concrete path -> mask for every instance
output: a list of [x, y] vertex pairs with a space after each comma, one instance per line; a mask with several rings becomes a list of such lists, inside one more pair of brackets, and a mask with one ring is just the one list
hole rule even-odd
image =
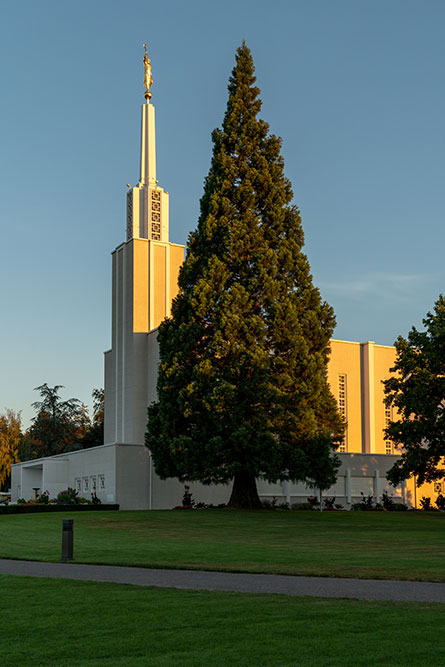
[[445, 603], [445, 584], [440, 583], [353, 579], [231, 573], [185, 570], [167, 570], [69, 563], [54, 563], [0, 559], [0, 574], [5, 574], [122, 583], [143, 586], [170, 587], [185, 589], [255, 593], [274, 593], [297, 596], [314, 596], [334, 598], [356, 598], [368, 600], [415, 601], [438, 602]]

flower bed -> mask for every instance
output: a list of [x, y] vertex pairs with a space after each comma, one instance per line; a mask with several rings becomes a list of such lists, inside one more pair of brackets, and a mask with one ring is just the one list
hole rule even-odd
[[0, 506], [0, 514], [34, 513], [39, 512], [81, 511], [102, 510], [119, 510], [119, 504], [103, 504], [97, 496], [95, 492], [91, 493], [91, 500], [79, 496], [75, 489], [69, 487], [59, 492], [56, 498], [50, 499], [48, 490], [38, 495], [37, 492], [35, 498], [27, 500], [23, 498], [19, 498], [16, 504], [12, 505]]

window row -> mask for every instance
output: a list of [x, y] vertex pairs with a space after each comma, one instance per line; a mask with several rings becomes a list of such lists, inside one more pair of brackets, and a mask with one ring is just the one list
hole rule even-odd
[[100, 475], [95, 475], [79, 477], [75, 478], [75, 486], [77, 492], [89, 492], [93, 493], [97, 491], [105, 491], [105, 475], [99, 474]]
[[[347, 406], [347, 374], [339, 374], [337, 381], [337, 398], [338, 408], [341, 415], [346, 422], [348, 421]], [[393, 410], [392, 406], [385, 406], [384, 417], [384, 427], [387, 428], [393, 419]], [[341, 452], [348, 452], [348, 429], [346, 428], [345, 434], [339, 446], [338, 451]], [[395, 447], [393, 442], [389, 439], [385, 437], [385, 454], [395, 454]]]

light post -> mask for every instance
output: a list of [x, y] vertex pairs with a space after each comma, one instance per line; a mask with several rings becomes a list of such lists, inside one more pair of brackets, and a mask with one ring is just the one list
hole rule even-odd
[[62, 540], [62, 551], [61, 562], [67, 562], [73, 559], [73, 519], [63, 519]]

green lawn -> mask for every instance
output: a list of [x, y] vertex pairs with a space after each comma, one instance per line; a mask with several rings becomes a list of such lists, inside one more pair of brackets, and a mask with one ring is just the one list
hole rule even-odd
[[204, 510], [198, 511], [109, 512], [21, 515], [0, 515], [0, 557], [59, 561], [60, 554], [62, 517], [74, 518], [76, 561], [83, 562], [163, 567], [373, 578], [394, 578], [445, 582], [445, 513], [371, 513], [361, 512], [247, 511]]
[[373, 667], [380, 665], [425, 666], [444, 664], [445, 640], [442, 629], [445, 622], [445, 605], [420, 603], [408, 604], [229, 593], [146, 588], [115, 584], [1, 576], [0, 626], [3, 630], [0, 651], [1, 665], [90, 667], [191, 665], [202, 666], [250, 665], [255, 666], [310, 666]]

